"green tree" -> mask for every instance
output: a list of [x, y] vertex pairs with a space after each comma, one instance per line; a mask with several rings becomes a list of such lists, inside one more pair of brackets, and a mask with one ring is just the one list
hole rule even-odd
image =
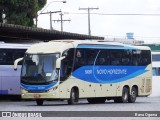
[[4, 13], [6, 16], [5, 20], [6, 19], [8, 24], [16, 24], [26, 26], [33, 26], [34, 24], [34, 23], [33, 19], [36, 18], [37, 14], [37, 12], [43, 8], [47, 1], [48, 0], [0, 0], [0, 22], [2, 22], [2, 14]]

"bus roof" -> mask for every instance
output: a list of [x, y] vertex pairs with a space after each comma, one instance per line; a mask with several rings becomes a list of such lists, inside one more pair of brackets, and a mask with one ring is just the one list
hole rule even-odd
[[8, 43], [0, 42], [0, 48], [9, 49], [26, 49], [30, 47], [32, 45], [30, 44], [20, 44], [12, 43]]
[[26, 52], [26, 53], [35, 54], [52, 53], [60, 52], [61, 53], [65, 50], [69, 49], [70, 48], [78, 48], [78, 46], [83, 45], [87, 45], [87, 47], [90, 46], [97, 46], [101, 48], [102, 47], [107, 47], [105, 46], [109, 47], [107, 46], [118, 47], [124, 49], [124, 47], [127, 49], [135, 49], [146, 50], [150, 50], [150, 48], [145, 46], [132, 46], [116, 42], [111, 42], [95, 40], [53, 40], [53, 41], [42, 43], [35, 44], [29, 48], [28, 49]]

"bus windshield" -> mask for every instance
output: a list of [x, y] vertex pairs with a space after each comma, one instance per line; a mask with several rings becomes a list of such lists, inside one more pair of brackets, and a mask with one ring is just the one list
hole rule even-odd
[[23, 64], [21, 74], [21, 82], [27, 84], [48, 84], [54, 81], [57, 81], [58, 79], [58, 70], [56, 70], [56, 61], [58, 57], [59, 59], [59, 54], [57, 53], [53, 54], [44, 54], [46, 55], [40, 54], [27, 54], [25, 55]]

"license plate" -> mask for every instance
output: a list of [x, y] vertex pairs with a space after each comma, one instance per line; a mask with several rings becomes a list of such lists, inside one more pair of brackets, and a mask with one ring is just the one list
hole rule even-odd
[[40, 98], [42, 96], [39, 94], [34, 94], [34, 98]]

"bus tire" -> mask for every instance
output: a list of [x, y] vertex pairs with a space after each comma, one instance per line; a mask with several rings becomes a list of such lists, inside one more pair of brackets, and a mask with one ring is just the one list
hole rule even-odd
[[68, 104], [71, 105], [73, 105], [78, 103], [78, 97], [76, 92], [74, 88], [72, 88], [71, 91], [70, 95], [70, 99], [68, 100]]
[[136, 101], [137, 91], [135, 87], [132, 87], [131, 92], [130, 96], [129, 94], [128, 102], [130, 103], [134, 103]]
[[114, 98], [114, 102], [117, 103], [127, 103], [128, 102], [129, 94], [129, 89], [126, 87], [124, 87], [122, 92], [122, 96], [120, 97], [118, 97]]
[[38, 106], [42, 106], [43, 105], [43, 101], [45, 100], [36, 100], [36, 102]]

